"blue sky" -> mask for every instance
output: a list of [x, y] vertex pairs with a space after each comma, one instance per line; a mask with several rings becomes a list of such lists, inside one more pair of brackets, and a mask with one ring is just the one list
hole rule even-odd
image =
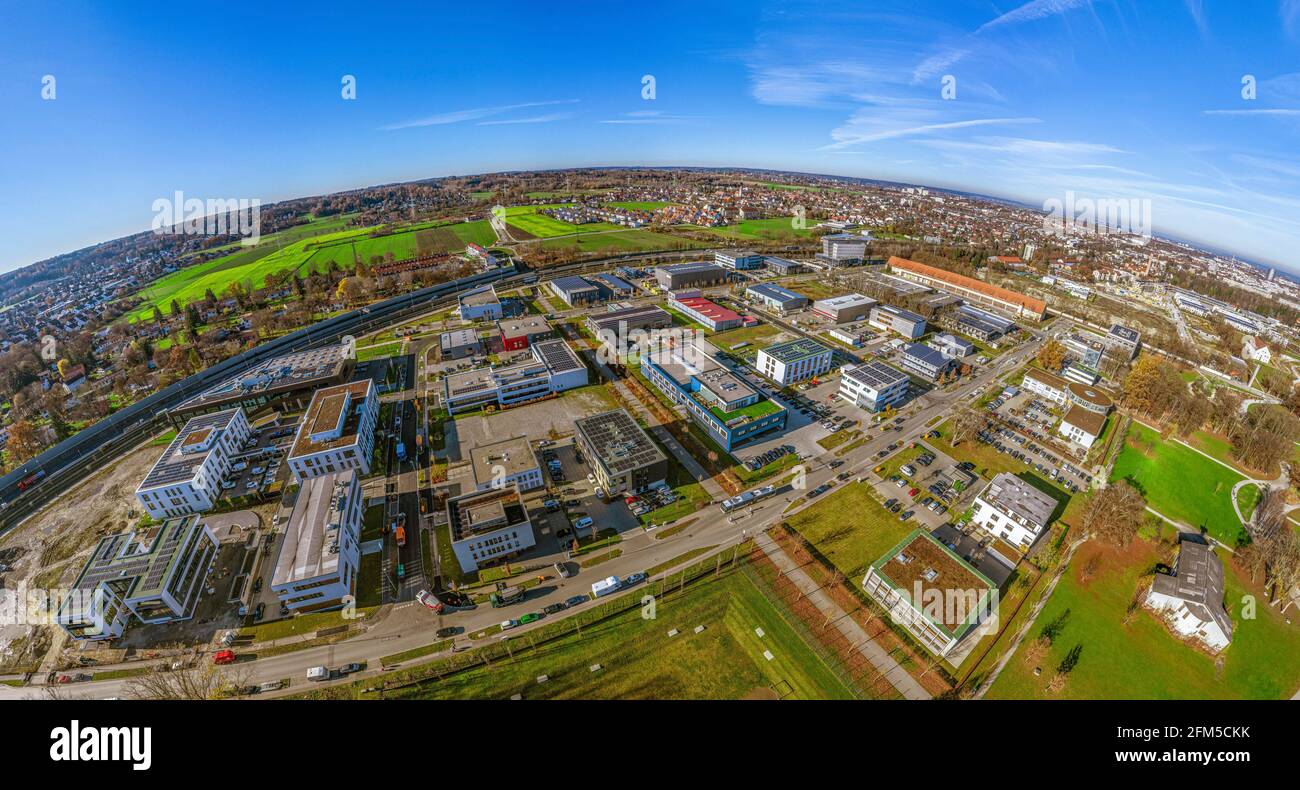
[[[879, 178], [970, 190], [1039, 204], [1067, 193], [1098, 198], [1150, 198], [1153, 228], [1297, 271], [1300, 232], [1300, 0], [1225, 2], [1186, 0], [1009, 0], [1002, 2], [711, 3], [645, 4], [443, 3], [254, 6], [174, 4], [149, 11], [92, 3], [3, 4], [0, 50], [0, 271], [150, 227], [153, 200], [181, 191], [188, 197], [281, 199], [387, 182], [486, 171], [596, 165], [753, 166]], [[344, 74], [357, 78], [356, 100], [339, 96]], [[641, 99], [644, 74], [656, 77], [656, 99]], [[41, 99], [43, 76], [55, 76], [56, 99]], [[955, 78], [956, 99], [941, 98], [944, 76]], [[1242, 97], [1245, 76], [1254, 77], [1255, 99]]]

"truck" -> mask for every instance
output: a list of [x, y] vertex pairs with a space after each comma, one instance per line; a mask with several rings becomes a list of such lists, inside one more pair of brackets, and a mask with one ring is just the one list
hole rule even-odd
[[490, 602], [493, 608], [499, 608], [523, 601], [526, 595], [526, 589], [519, 586], [507, 586], [500, 584], [495, 592], [490, 595]]
[[325, 666], [316, 666], [309, 669], [306, 676], [308, 681], [324, 681], [330, 679], [330, 670]]
[[396, 454], [399, 461], [405, 462], [407, 458], [406, 450], [403, 442], [399, 441], [396, 446]]
[[403, 526], [398, 526], [395, 531], [396, 544], [400, 547], [406, 546], [406, 534]]
[[598, 597], [617, 591], [621, 585], [621, 581], [618, 576], [610, 576], [591, 585], [591, 589], [593, 596]]

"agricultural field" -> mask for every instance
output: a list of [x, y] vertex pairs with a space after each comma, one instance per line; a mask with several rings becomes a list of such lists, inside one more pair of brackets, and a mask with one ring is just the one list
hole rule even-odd
[[676, 249], [689, 247], [689, 243], [672, 236], [651, 231], [632, 229], [627, 230], [620, 229], [607, 232], [595, 232], [581, 231], [576, 235], [556, 236], [544, 239], [539, 243], [547, 249], [563, 249], [583, 253], [595, 253], [613, 249], [616, 253]]
[[700, 229], [723, 237], [741, 240], [764, 239], [773, 239], [787, 237], [807, 238], [813, 235], [811, 227], [801, 229], [793, 227], [793, 217], [746, 220], [734, 225]]
[[673, 204], [667, 201], [618, 201], [605, 204], [606, 206], [630, 210], [645, 211], [656, 211], [660, 209]]
[[865, 576], [867, 568], [915, 528], [915, 522], [901, 522], [872, 497], [870, 485], [851, 481], [788, 519], [790, 526], [806, 539], [814, 550], [842, 572], [846, 578], [859, 581]]
[[368, 262], [391, 254], [394, 261], [462, 251], [470, 243], [488, 246], [495, 242], [496, 236], [487, 220], [478, 220], [472, 222], [426, 227], [375, 237], [362, 237], [321, 245], [304, 261], [298, 273], [304, 276], [309, 273], [327, 271], [332, 261], [339, 269], [348, 270], [354, 268], [356, 261]]
[[1243, 531], [1231, 503], [1231, 490], [1244, 476], [1176, 442], [1163, 440], [1156, 431], [1134, 422], [1128, 431], [1123, 449], [1116, 460], [1112, 473], [1112, 480], [1129, 479], [1144, 493], [1150, 507], [1164, 515], [1193, 527], [1202, 528], [1214, 538], [1230, 546], [1236, 544]]
[[[989, 698], [1156, 699], [1286, 699], [1294, 693], [1300, 680], [1300, 624], [1291, 624], [1266, 603], [1262, 591], [1251, 588], [1249, 577], [1235, 569], [1227, 552], [1219, 551], [1225, 563], [1225, 595], [1234, 630], [1232, 644], [1221, 653], [1222, 666], [1211, 656], [1174, 637], [1155, 616], [1139, 608], [1125, 624], [1124, 620], [1135, 594], [1150, 584], [1149, 572], [1173, 547], [1152, 539], [1139, 539], [1123, 552], [1094, 542], [1081, 547], [1024, 641], [989, 692]], [[1047, 686], [1066, 654], [1078, 646], [1078, 661], [1058, 694]], [[1027, 648], [1052, 623], [1059, 629], [1046, 655], [1036, 661], [1026, 660]], [[1257, 599], [1253, 620], [1243, 617], [1243, 597], [1249, 594]]]
[[621, 230], [620, 226], [609, 223], [599, 222], [576, 225], [553, 218], [540, 212], [544, 210], [559, 208], [570, 204], [547, 204], [541, 205], [514, 206], [506, 208], [506, 222], [511, 228], [535, 238], [548, 238], [576, 234], [596, 233], [612, 230]]
[[[461, 672], [444, 679], [385, 693], [385, 698], [406, 697], [428, 699], [507, 699], [517, 693], [529, 699], [740, 699], [749, 697], [813, 699], [850, 699], [851, 694], [746, 576], [734, 572], [719, 579], [701, 580], [678, 595], [660, 597], [656, 619], [643, 619], [637, 607], [554, 640], [538, 650], [517, 651], [514, 660]], [[543, 685], [535, 680], [543, 673], [549, 678]], [[588, 668], [596, 663], [603, 668], [595, 674]], [[772, 652], [772, 661], [765, 658], [764, 651]], [[666, 635], [675, 627], [677, 636]]]
[[344, 270], [351, 270], [357, 257], [367, 261], [374, 256], [392, 252], [395, 260], [462, 249], [469, 242], [491, 245], [495, 237], [487, 221], [442, 225], [424, 224], [379, 237], [372, 237], [373, 228], [349, 228], [344, 217], [331, 217], [262, 238], [256, 246], [166, 275], [138, 293], [145, 301], [126, 317], [132, 322], [149, 318], [155, 305], [165, 312], [173, 299], [182, 305], [203, 299], [207, 289], [219, 296], [231, 283], [240, 282], [252, 288], [264, 287], [267, 276], [288, 277], [293, 271], [301, 275], [328, 269], [331, 260]]

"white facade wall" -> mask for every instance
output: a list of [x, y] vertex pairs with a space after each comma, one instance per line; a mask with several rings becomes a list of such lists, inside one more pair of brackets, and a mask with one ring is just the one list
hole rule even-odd
[[1028, 549], [1041, 533], [1042, 529], [1029, 522], [1023, 522], [980, 498], [975, 499], [972, 521], [992, 534], [996, 535], [1012, 545]]

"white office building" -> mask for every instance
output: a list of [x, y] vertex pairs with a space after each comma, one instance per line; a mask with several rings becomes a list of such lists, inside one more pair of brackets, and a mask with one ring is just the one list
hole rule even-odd
[[544, 482], [540, 465], [527, 437], [519, 436], [476, 447], [470, 452], [476, 490], [516, 486], [522, 492], [542, 487]]
[[372, 379], [319, 389], [314, 394], [286, 459], [295, 481], [356, 468], [362, 476], [369, 473], [379, 406], [379, 399]]
[[815, 341], [805, 338], [799, 339], [773, 345], [759, 351], [756, 360], [756, 366], [759, 373], [784, 387], [831, 371], [833, 350]]
[[515, 555], [535, 545], [534, 532], [517, 486], [473, 491], [448, 499], [446, 507], [453, 551], [463, 572], [470, 572]]
[[221, 485], [230, 468], [233, 456], [240, 451], [251, 435], [251, 427], [240, 407], [191, 418], [171, 442], [136, 490], [137, 499], [152, 518], [159, 520], [212, 509], [221, 495]]
[[906, 374], [878, 360], [873, 360], [863, 364], [843, 367], [839, 393], [845, 400], [871, 412], [878, 412], [889, 406], [896, 406], [906, 398], [909, 392], [910, 380]]
[[998, 474], [975, 499], [972, 521], [991, 534], [1023, 552], [1028, 550], [1047, 527], [1056, 508], [1056, 500], [1031, 485], [1026, 481], [1009, 473], [1004, 472]]
[[357, 470], [348, 469], [304, 479], [280, 541], [280, 548], [270, 587], [283, 604], [292, 612], [315, 612], [341, 607], [348, 602], [347, 596], [355, 596], [360, 553], [359, 545], [364, 499]]

